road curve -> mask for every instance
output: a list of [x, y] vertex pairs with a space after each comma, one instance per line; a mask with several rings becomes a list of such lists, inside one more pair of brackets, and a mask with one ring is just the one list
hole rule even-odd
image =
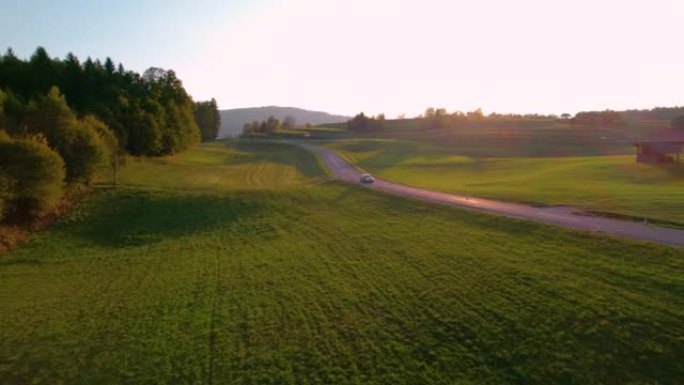
[[[523, 204], [506, 202], [434, 191], [376, 179], [375, 184], [361, 184], [365, 187], [386, 192], [432, 202], [463, 208], [473, 209], [490, 212], [510, 217], [519, 218], [586, 231], [601, 232], [634, 239], [659, 243], [680, 247], [684, 247], [684, 230], [659, 227], [639, 222], [631, 222], [593, 216], [581, 215], [581, 209], [566, 206], [544, 207], [537, 207]], [[359, 184], [359, 177], [364, 173], [332, 151], [312, 144], [293, 141], [284, 142], [302, 147], [318, 155], [336, 179]]]

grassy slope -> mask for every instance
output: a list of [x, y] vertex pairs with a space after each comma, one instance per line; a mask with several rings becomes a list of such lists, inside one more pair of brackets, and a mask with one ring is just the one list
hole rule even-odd
[[[646, 139], [670, 139], [683, 136], [681, 130], [675, 130], [670, 127], [669, 121], [632, 121], [621, 127], [604, 127], [580, 126], [554, 120], [524, 120], [490, 119], [465, 123], [459, 123], [457, 127], [431, 130], [420, 130], [420, 121], [412, 119], [385, 121], [384, 130], [367, 132], [359, 131], [347, 131], [344, 124], [316, 127], [309, 131], [312, 138], [325, 139], [410, 139], [442, 146], [447, 146], [464, 154], [496, 156], [557, 156], [580, 155], [630, 154], [634, 152], [631, 146], [632, 141]], [[281, 136], [295, 136], [304, 134], [302, 130], [276, 133]]]
[[[101, 191], [66, 219], [0, 262], [0, 383], [211, 383], [215, 384], [360, 383], [409, 384], [498, 383], [677, 383], [684, 375], [681, 359], [684, 354], [684, 254], [682, 250], [582, 234], [546, 226], [424, 204], [337, 183], [303, 183], [320, 180], [322, 174], [310, 156], [298, 149], [272, 145], [233, 146], [205, 145], [178, 157], [129, 164], [122, 178], [127, 187]], [[277, 181], [273, 179], [287, 170], [301, 170]], [[212, 179], [214, 172], [241, 182]], [[192, 189], [193, 182], [213, 188]]]
[[320, 177], [324, 175], [309, 154], [297, 151], [283, 150], [282, 145], [242, 141], [231, 144], [231, 151], [226, 151], [225, 144], [220, 142], [204, 144], [195, 148], [190, 152], [176, 157], [154, 158], [140, 160], [136, 158], [128, 158], [127, 162], [129, 166], [122, 169], [120, 179], [124, 185], [150, 189], [183, 189], [203, 191], [210, 190], [240, 190], [267, 189], [289, 185], [295, 186], [310, 182], [311, 178]]
[[633, 155], [541, 157], [524, 156], [524, 151], [513, 157], [494, 157], [478, 155], [471, 147], [472, 156], [459, 155], [459, 150], [417, 141], [395, 140], [357, 140], [345, 142], [331, 142], [327, 146], [341, 153], [361, 167], [390, 180], [442, 191], [470, 194], [507, 200], [573, 205], [598, 210], [684, 223], [684, 170], [681, 166], [636, 164]]

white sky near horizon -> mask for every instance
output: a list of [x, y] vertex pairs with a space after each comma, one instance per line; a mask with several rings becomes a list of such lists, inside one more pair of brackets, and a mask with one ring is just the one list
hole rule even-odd
[[70, 0], [58, 5], [66, 10], [57, 16], [48, 1], [28, 0], [21, 2], [0, 1], [0, 42], [13, 47], [19, 56], [27, 57], [41, 44], [51, 55], [62, 57], [71, 50], [81, 58], [109, 56], [138, 72], [152, 65], [174, 69], [196, 101], [216, 97], [221, 109], [273, 105], [298, 107], [350, 115], [362, 111], [373, 115], [384, 111], [389, 118], [401, 113], [411, 117], [431, 106], [467, 112], [481, 106], [486, 112], [551, 113], [576, 112], [580, 110], [645, 108], [684, 105], [684, 52], [682, 46], [684, 5], [683, 0], [574, 0], [386, 1], [266, 0], [254, 2], [205, 0], [168, 2], [158, 1], [139, 2], [126, 0], [112, 7], [111, 2]]

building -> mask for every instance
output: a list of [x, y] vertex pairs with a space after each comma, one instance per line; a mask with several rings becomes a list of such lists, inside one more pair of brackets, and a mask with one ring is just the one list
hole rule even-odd
[[681, 154], [684, 147], [684, 141], [652, 140], [648, 141], [643, 141], [634, 143], [637, 153], [636, 159], [638, 163], [677, 163], [681, 162]]

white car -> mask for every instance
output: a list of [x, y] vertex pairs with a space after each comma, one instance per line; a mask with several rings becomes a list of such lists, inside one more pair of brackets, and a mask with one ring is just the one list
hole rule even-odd
[[363, 183], [371, 184], [375, 182], [375, 178], [372, 175], [368, 174], [362, 174], [360, 178], [360, 182]]

